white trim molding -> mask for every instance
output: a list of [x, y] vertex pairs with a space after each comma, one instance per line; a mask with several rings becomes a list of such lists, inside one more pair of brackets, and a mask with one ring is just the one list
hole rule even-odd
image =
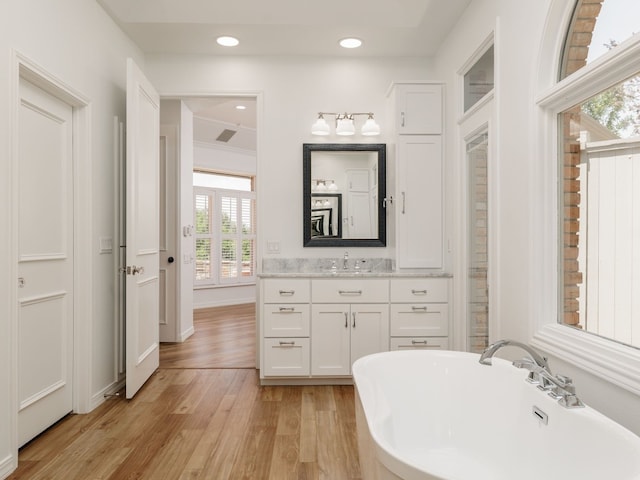
[[533, 337], [532, 345], [580, 368], [611, 383], [640, 396], [640, 350], [569, 326], [557, 324], [549, 324], [542, 327]]
[[[569, 326], [558, 323], [559, 312], [562, 299], [559, 293], [558, 265], [559, 253], [559, 207], [558, 128], [558, 114], [640, 71], [640, 35], [636, 35], [581, 69], [557, 82], [558, 69], [541, 68], [539, 78], [540, 92], [536, 98], [537, 116], [536, 128], [537, 148], [533, 157], [542, 160], [532, 165], [530, 175], [532, 183], [530, 216], [532, 229], [540, 234], [535, 238], [547, 239], [542, 242], [532, 240], [530, 264], [532, 294], [534, 299], [530, 325], [531, 345], [557, 358], [636, 395], [640, 395], [640, 349]], [[557, 33], [566, 31], [572, 13], [571, 0], [557, 0], [552, 3], [540, 53], [539, 63], [549, 65], [560, 56], [562, 46]]]

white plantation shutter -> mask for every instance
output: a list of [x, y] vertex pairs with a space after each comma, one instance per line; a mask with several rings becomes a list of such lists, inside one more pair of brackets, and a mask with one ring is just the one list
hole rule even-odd
[[255, 281], [256, 234], [255, 217], [256, 204], [254, 192], [218, 189], [203, 187], [194, 187], [194, 196], [196, 227], [195, 236], [196, 258], [196, 272], [195, 281], [196, 285], [206, 285], [248, 283]]

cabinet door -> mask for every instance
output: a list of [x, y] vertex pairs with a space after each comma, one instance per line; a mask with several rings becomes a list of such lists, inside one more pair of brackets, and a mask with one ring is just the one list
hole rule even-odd
[[325, 376], [350, 375], [350, 347], [349, 343], [350, 333], [349, 305], [342, 304], [327, 304], [323, 305], [312, 305], [311, 332], [311, 374]]
[[398, 144], [398, 182], [399, 202], [397, 214], [397, 260], [399, 268], [443, 268], [443, 197], [442, 149], [440, 136], [422, 135], [412, 135], [410, 136], [400, 136]]
[[438, 336], [443, 337], [448, 336], [448, 304], [393, 304], [390, 306], [391, 312], [390, 332], [392, 336], [413, 337], [411, 336], [432, 337]]
[[309, 337], [310, 309], [309, 304], [265, 304], [263, 308], [263, 333], [264, 337]]
[[408, 84], [400, 84], [396, 86], [395, 95], [397, 122], [396, 134], [441, 134], [442, 130], [442, 85]]
[[389, 350], [389, 308], [388, 304], [358, 305], [355, 304], [351, 306], [351, 316], [350, 320], [351, 332], [351, 364], [361, 357], [371, 354]]
[[264, 364], [262, 367], [262, 375], [266, 377], [273, 376], [279, 377], [298, 376], [309, 376], [309, 338], [266, 338], [263, 343], [264, 349]]
[[310, 281], [306, 279], [280, 278], [271, 278], [262, 281], [263, 299], [264, 303], [278, 303], [282, 302], [291, 303], [307, 303], [310, 299]]

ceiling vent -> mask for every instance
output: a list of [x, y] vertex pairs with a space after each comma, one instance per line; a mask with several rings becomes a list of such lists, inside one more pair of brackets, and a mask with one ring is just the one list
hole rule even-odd
[[237, 132], [238, 131], [228, 129], [224, 129], [216, 139], [216, 141], [223, 142], [228, 142]]

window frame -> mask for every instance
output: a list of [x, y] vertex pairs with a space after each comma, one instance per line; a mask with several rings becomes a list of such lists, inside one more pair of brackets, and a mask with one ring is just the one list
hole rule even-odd
[[[222, 233], [222, 197], [232, 197], [237, 199], [238, 209], [242, 204], [244, 199], [250, 199], [253, 203], [252, 217], [255, 224], [257, 209], [255, 191], [232, 190], [198, 186], [193, 186], [194, 204], [197, 195], [207, 195], [210, 199], [210, 206], [213, 210], [210, 215], [211, 222], [209, 234], [199, 234], [194, 231], [194, 253], [195, 251], [195, 243], [198, 238], [211, 238], [211, 259], [215, 266], [210, 279], [204, 280], [196, 279], [194, 268], [194, 288], [208, 288], [245, 285], [255, 283], [257, 278], [257, 256], [256, 229], [254, 223], [254, 234], [243, 234], [241, 228], [234, 234]], [[225, 278], [221, 277], [220, 265], [222, 241], [231, 236], [238, 240], [238, 247], [241, 253], [243, 240], [252, 239], [254, 243], [253, 260], [253, 269], [254, 275], [248, 276], [241, 275], [231, 278]], [[241, 257], [239, 260], [241, 265]]]
[[559, 196], [562, 186], [559, 177], [558, 161], [560, 141], [558, 126], [558, 115], [565, 110], [618, 83], [639, 73], [640, 45], [640, 35], [635, 35], [587, 65], [566, 77], [541, 93], [536, 100], [538, 115], [538, 134], [540, 149], [533, 158], [546, 159], [536, 166], [537, 190], [539, 203], [532, 202], [531, 211], [534, 230], [540, 233], [540, 238], [551, 239], [531, 247], [534, 253], [530, 258], [531, 285], [535, 285], [536, 305], [532, 314], [532, 345], [635, 394], [640, 395], [640, 349], [626, 345], [559, 323], [559, 314], [563, 299], [559, 283], [560, 272], [558, 265], [560, 255]]

